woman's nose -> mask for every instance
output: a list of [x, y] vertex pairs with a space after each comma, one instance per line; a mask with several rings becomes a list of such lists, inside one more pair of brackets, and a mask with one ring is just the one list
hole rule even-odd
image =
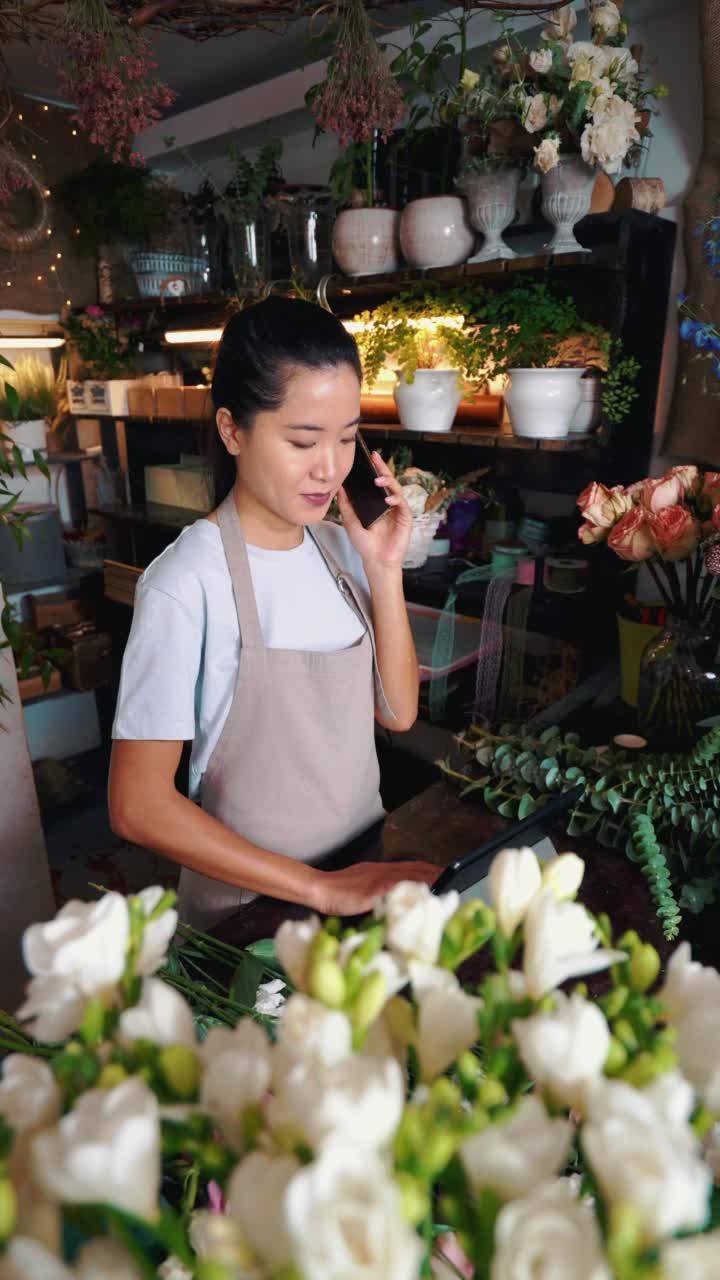
[[339, 463], [334, 450], [329, 449], [316, 452], [313, 458], [313, 465], [311, 471], [311, 475], [318, 480], [331, 481], [339, 474]]

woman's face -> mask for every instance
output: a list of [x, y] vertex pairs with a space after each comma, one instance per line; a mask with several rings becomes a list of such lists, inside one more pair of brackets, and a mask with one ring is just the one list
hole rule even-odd
[[360, 385], [356, 374], [349, 364], [321, 369], [297, 368], [289, 378], [283, 403], [279, 409], [259, 412], [250, 430], [237, 428], [227, 410], [219, 409], [217, 416], [217, 425], [226, 447], [237, 458], [239, 498], [251, 514], [269, 513], [276, 521], [292, 526], [317, 524], [325, 517], [331, 502], [351, 468], [354, 459], [356, 430], [360, 414]]

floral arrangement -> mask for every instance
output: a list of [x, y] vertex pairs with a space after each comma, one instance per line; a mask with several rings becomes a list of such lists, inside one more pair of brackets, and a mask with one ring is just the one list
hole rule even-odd
[[578, 787], [583, 790], [567, 814], [566, 831], [573, 839], [590, 837], [604, 847], [618, 849], [636, 863], [645, 878], [666, 938], [677, 938], [684, 911], [695, 915], [716, 903], [720, 887], [720, 781], [716, 763], [720, 758], [720, 729], [711, 730], [686, 754], [638, 753], [614, 746], [604, 748], [582, 745], [579, 735], [553, 726], [538, 734], [523, 726], [502, 725], [495, 731], [475, 723], [456, 739], [470, 759], [462, 768], [448, 758], [437, 762], [445, 776], [462, 786], [461, 796], [480, 793], [487, 808], [512, 821], [526, 819], [560, 793]]
[[[610, 488], [593, 482], [579, 495], [578, 504], [584, 521], [579, 530], [580, 541], [589, 546], [604, 542], [621, 559], [636, 563], [645, 562], [668, 608], [675, 617], [692, 621], [707, 622], [713, 609], [715, 579], [720, 573], [720, 472], [702, 472], [694, 465], [674, 466], [660, 477], [641, 480], [627, 487], [617, 486]], [[685, 562], [684, 583], [678, 570], [679, 562]]]
[[[189, 1002], [159, 976], [176, 923], [171, 894], [154, 887], [128, 899], [111, 892], [95, 903], [69, 902], [49, 923], [32, 925], [24, 937], [24, 955], [31, 977], [19, 1017], [36, 1040], [5, 1016], [1, 1035], [8, 1054], [0, 1084], [2, 1280], [93, 1280], [113, 1276], [115, 1280], [416, 1280], [425, 1275], [521, 1280], [529, 1275], [599, 1280], [666, 1280], [713, 1275], [720, 1245], [714, 1118], [720, 1113], [720, 974], [693, 961], [687, 943], [677, 949], [658, 990], [659, 955], [632, 932], [615, 939], [607, 916], [595, 918], [576, 900], [585, 866], [573, 853], [541, 866], [531, 849], [498, 854], [489, 873], [490, 904], [433, 894], [418, 883], [399, 883], [358, 928], [313, 916], [281, 925], [274, 945], [292, 990], [271, 1033], [248, 1016], [198, 1037]], [[491, 968], [479, 986], [463, 987], [456, 973], [461, 963], [482, 949]], [[606, 993], [591, 1001], [583, 977], [606, 972]]]
[[572, 38], [578, 15], [569, 4], [549, 15], [537, 48], [530, 51], [518, 40], [506, 20], [489, 66], [477, 72], [467, 69], [448, 99], [448, 107], [466, 122], [465, 131], [479, 143], [479, 153], [490, 161], [495, 154], [508, 158], [519, 151], [534, 154], [536, 168], [545, 173], [557, 166], [561, 152], [579, 152], [588, 164], [615, 175], [628, 162], [649, 131], [650, 101], [667, 95], [664, 85], [646, 88], [642, 71], [631, 49], [624, 47], [628, 26], [621, 13], [622, 5], [611, 0], [587, 0], [592, 39], [578, 42]]
[[138, 325], [131, 327], [124, 338], [119, 336], [114, 317], [97, 305], [90, 305], [81, 315], [68, 314], [61, 321], [69, 345], [77, 351], [90, 377], [102, 379], [124, 378], [132, 375], [134, 359], [139, 349], [140, 339], [140, 330]]
[[[681, 338], [693, 344], [697, 352], [697, 358], [709, 362], [715, 379], [720, 378], [720, 334], [716, 323], [703, 307], [696, 305], [688, 294], [680, 294], [678, 301], [681, 318], [680, 331]], [[714, 279], [720, 278], [720, 216], [715, 212], [712, 216], [699, 224], [696, 229], [696, 234], [703, 239], [703, 257]], [[715, 199], [716, 207], [720, 202], [720, 194]]]

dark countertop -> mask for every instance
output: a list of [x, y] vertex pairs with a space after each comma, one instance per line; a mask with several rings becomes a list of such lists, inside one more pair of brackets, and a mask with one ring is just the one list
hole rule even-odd
[[[645, 881], [636, 865], [619, 852], [573, 839], [558, 830], [553, 837], [559, 851], [575, 850], [585, 859], [586, 872], [578, 899], [594, 913], [608, 912], [617, 938], [627, 929], [635, 929], [642, 939], [656, 946], [664, 962], [684, 937], [692, 942], [694, 956], [706, 963], [718, 964], [717, 913], [711, 907], [700, 916], [684, 916], [679, 938], [670, 944], [665, 940]], [[443, 866], [472, 850], [510, 824], [471, 799], [460, 800], [456, 791], [442, 779], [387, 815], [382, 836], [382, 859], [387, 860], [425, 860]], [[285, 918], [299, 918], [310, 913], [309, 908], [261, 896], [214, 929], [215, 936], [241, 947], [259, 939], [272, 936]], [[378, 858], [377, 843], [366, 849], [354, 847], [349, 862], [363, 857]], [[470, 979], [482, 970], [483, 965], [469, 973], [465, 968], [462, 975]]]

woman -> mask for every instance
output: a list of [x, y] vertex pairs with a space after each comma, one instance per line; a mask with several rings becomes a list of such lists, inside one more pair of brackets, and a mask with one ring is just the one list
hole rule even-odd
[[[205, 929], [259, 893], [306, 904], [323, 913], [354, 914], [363, 911], [400, 879], [434, 880], [438, 870], [424, 863], [360, 863], [341, 871], [323, 871], [310, 864], [346, 844], [382, 817], [373, 719], [394, 732], [409, 729], [417, 716], [418, 665], [403, 596], [402, 567], [413, 522], [399, 485], [376, 454], [389, 513], [364, 530], [341, 487], [353, 463], [360, 404], [361, 366], [354, 341], [334, 316], [313, 304], [272, 297], [237, 314], [226, 326], [217, 356], [212, 392], [217, 424], [214, 467], [216, 511], [187, 528], [147, 569], [138, 584], [132, 628], [124, 656], [113, 736], [109, 797], [112, 828], [129, 840], [154, 848], [181, 863], [180, 908], [183, 919]], [[174, 782], [184, 740], [192, 739], [189, 799], [178, 792]], [[336, 494], [345, 527], [323, 521]]]

